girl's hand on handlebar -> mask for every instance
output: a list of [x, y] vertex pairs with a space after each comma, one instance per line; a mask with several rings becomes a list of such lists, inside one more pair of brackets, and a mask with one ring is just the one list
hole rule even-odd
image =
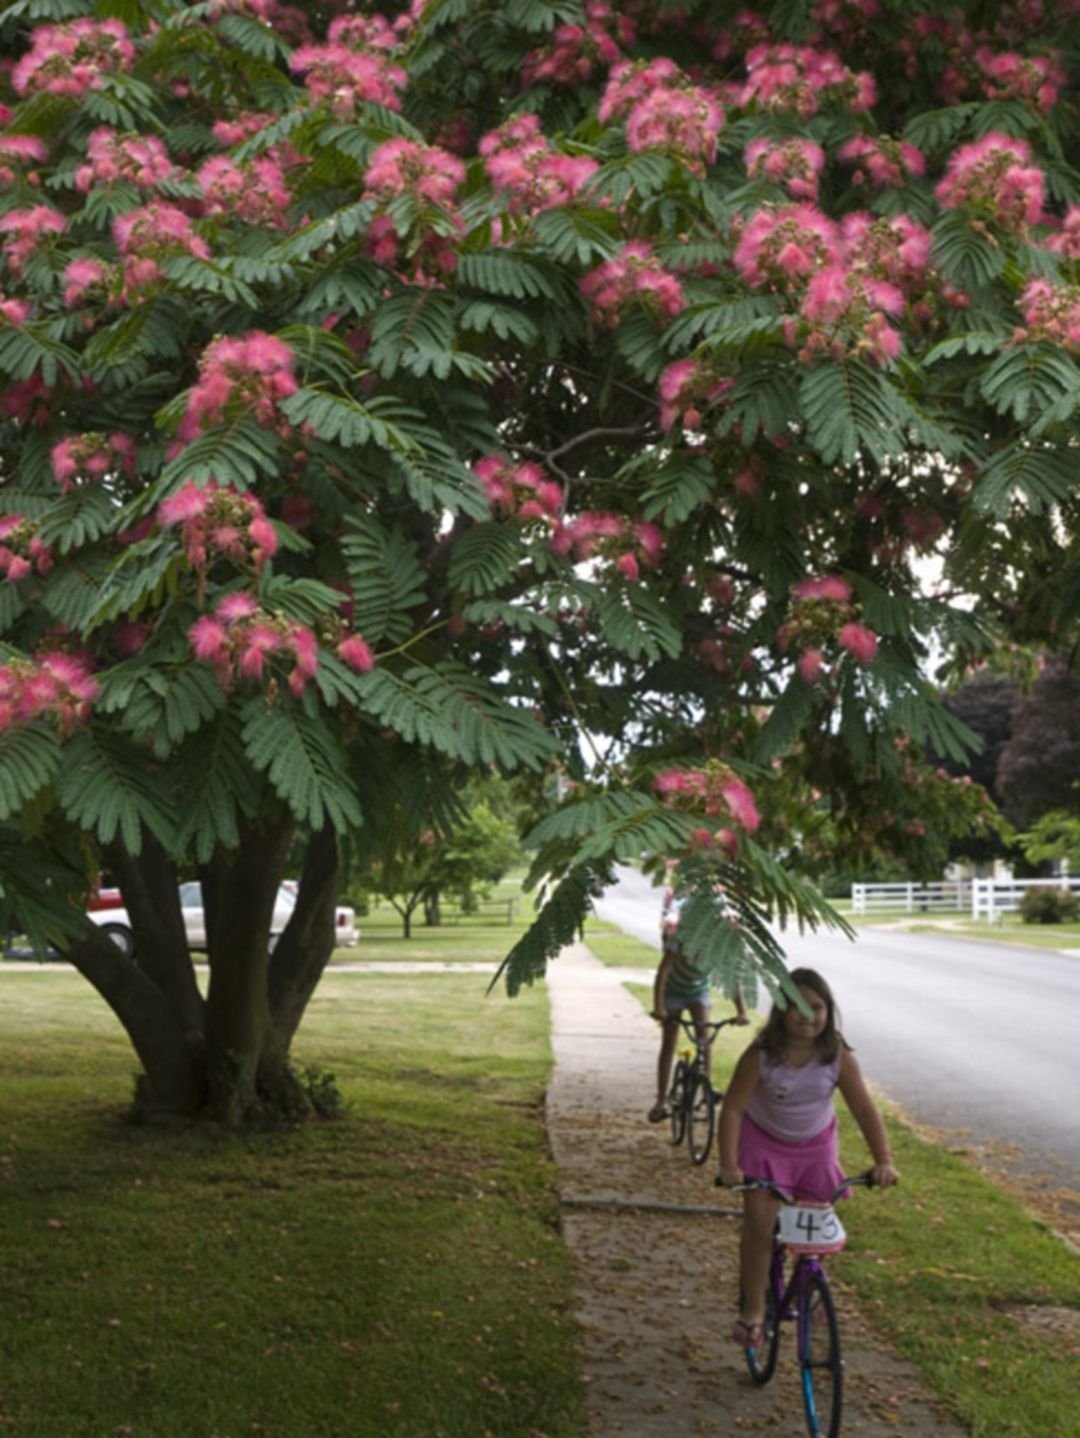
[[879, 1163], [875, 1163], [871, 1171], [871, 1184], [875, 1187], [888, 1187], [899, 1183], [899, 1175], [890, 1159]]
[[737, 1166], [728, 1166], [721, 1163], [716, 1180], [716, 1186], [733, 1188], [745, 1181], [742, 1170]]

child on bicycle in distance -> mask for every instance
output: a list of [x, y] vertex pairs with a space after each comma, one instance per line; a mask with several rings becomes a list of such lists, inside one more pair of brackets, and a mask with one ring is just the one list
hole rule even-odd
[[[738, 1062], [723, 1101], [719, 1123], [720, 1168], [718, 1183], [734, 1187], [747, 1176], [770, 1180], [789, 1196], [829, 1201], [845, 1175], [839, 1161], [834, 1093], [838, 1088], [862, 1132], [874, 1159], [873, 1184], [885, 1187], [898, 1182], [883, 1121], [867, 1089], [852, 1049], [839, 1031], [836, 1006], [827, 982], [813, 969], [799, 967], [789, 973], [810, 1011], [805, 1015], [790, 1001], [785, 1008], [774, 1004], [766, 1024]], [[744, 1218], [740, 1244], [741, 1310], [731, 1338], [742, 1346], [760, 1346], [763, 1337], [764, 1301], [779, 1201], [767, 1189], [744, 1192]]]
[[[660, 1049], [657, 1068], [657, 1098], [647, 1116], [650, 1123], [662, 1122], [668, 1115], [666, 1103], [679, 1031], [679, 1020], [684, 1010], [688, 1010], [700, 1037], [705, 1038], [710, 1009], [710, 979], [707, 972], [697, 967], [679, 943], [678, 932], [679, 909], [682, 901], [677, 891], [674, 861], [669, 861], [667, 868], [669, 882], [664, 894], [661, 913], [661, 934], [662, 956], [654, 978], [652, 1015], [662, 1026]], [[749, 1022], [742, 995], [737, 991], [735, 998], [736, 1022], [743, 1025]], [[711, 1072], [711, 1045], [706, 1051], [707, 1072]]]

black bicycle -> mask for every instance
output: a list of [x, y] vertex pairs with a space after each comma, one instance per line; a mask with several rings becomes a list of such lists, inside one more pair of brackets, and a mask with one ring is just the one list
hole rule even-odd
[[695, 1165], [705, 1164], [711, 1149], [716, 1125], [716, 1107], [723, 1094], [714, 1090], [707, 1068], [707, 1055], [720, 1029], [737, 1021], [733, 1018], [704, 1022], [702, 1034], [693, 1020], [680, 1016], [680, 1025], [694, 1045], [693, 1053], [687, 1050], [677, 1058], [666, 1103], [669, 1113], [673, 1143], [678, 1145], [688, 1133], [690, 1158]]

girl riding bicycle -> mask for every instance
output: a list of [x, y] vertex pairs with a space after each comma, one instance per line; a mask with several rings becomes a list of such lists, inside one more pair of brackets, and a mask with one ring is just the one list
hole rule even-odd
[[[740, 1057], [724, 1099], [719, 1122], [720, 1168], [718, 1182], [730, 1187], [740, 1183], [745, 1175], [769, 1180], [786, 1193], [804, 1198], [828, 1200], [844, 1176], [839, 1160], [834, 1092], [838, 1089], [861, 1130], [874, 1159], [873, 1184], [887, 1187], [898, 1182], [883, 1121], [866, 1087], [853, 1052], [839, 1031], [835, 1002], [826, 981], [814, 970], [800, 967], [789, 974], [810, 1011], [806, 1015], [792, 1003], [774, 1005], [760, 1035]], [[731, 1337], [743, 1347], [760, 1344], [764, 1314], [762, 1310], [779, 1202], [769, 1190], [744, 1191], [744, 1219], [741, 1237], [741, 1313]]]
[[[662, 1122], [668, 1115], [667, 1100], [675, 1051], [680, 1031], [680, 1018], [685, 1009], [689, 1011], [699, 1037], [706, 1038], [710, 1009], [710, 975], [695, 964], [680, 944], [678, 930], [679, 912], [682, 900], [676, 888], [676, 866], [674, 861], [668, 861], [669, 884], [664, 893], [661, 912], [661, 933], [662, 955], [654, 980], [652, 1017], [662, 1025], [661, 1042], [657, 1066], [657, 1099], [647, 1116], [650, 1123]], [[737, 1023], [746, 1024], [748, 1019], [742, 994], [737, 991], [734, 999]], [[706, 1055], [707, 1072], [711, 1069], [711, 1048]]]

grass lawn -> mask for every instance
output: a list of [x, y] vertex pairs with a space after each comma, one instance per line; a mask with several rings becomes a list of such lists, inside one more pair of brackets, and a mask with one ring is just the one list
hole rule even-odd
[[334, 1073], [350, 1107], [343, 1121], [237, 1137], [190, 1126], [132, 1127], [124, 1122], [135, 1064], [125, 1037], [102, 1002], [77, 974], [52, 970], [0, 973], [0, 1175], [4, 1204], [0, 1239], [5, 1321], [0, 1332], [0, 1431], [35, 1438], [460, 1438], [580, 1438], [583, 1417], [569, 1261], [557, 1231], [558, 1212], [540, 1105], [550, 1063], [546, 992], [531, 989], [513, 1003], [485, 994], [486, 977], [327, 974], [296, 1040], [296, 1061]]
[[840, 914], [856, 928], [871, 928], [877, 925], [902, 926], [908, 932], [921, 933], [945, 932], [954, 936], [977, 938], [984, 941], [1055, 950], [1080, 949], [1080, 923], [1040, 925], [1024, 923], [1018, 913], [1004, 913], [993, 923], [983, 920], [974, 920], [966, 913], [944, 911], [931, 915], [912, 913], [902, 909], [876, 911], [871, 914], [853, 914], [849, 900], [829, 900]]
[[404, 938], [402, 918], [388, 902], [375, 903], [367, 914], [358, 914], [359, 944], [349, 949], [335, 949], [332, 962], [337, 964], [352, 962], [483, 962], [500, 963], [533, 919], [533, 895], [522, 892], [519, 875], [495, 885], [491, 899], [477, 915], [459, 916], [454, 905], [446, 904], [442, 924], [431, 927], [424, 924], [422, 909], [413, 913], [410, 938]]

